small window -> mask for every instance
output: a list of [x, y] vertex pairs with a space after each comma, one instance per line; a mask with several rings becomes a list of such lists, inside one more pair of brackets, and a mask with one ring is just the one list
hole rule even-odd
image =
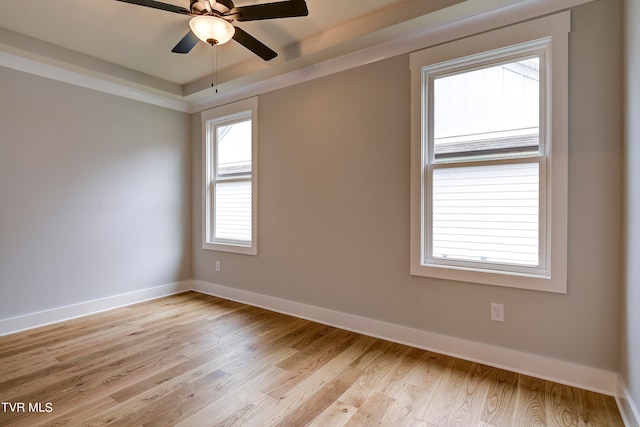
[[208, 249], [249, 254], [257, 254], [256, 229], [256, 155], [257, 150], [255, 113], [258, 103], [254, 100], [243, 101], [203, 112], [204, 147], [204, 205], [203, 248]]
[[[549, 22], [537, 27], [532, 22], [421, 51], [411, 55], [414, 90], [414, 121], [414, 147], [412, 154], [412, 274], [467, 281], [566, 293], [566, 110], [561, 109], [566, 103], [566, 59], [561, 58], [568, 28], [564, 29], [564, 39], [548, 35], [545, 29], [556, 25]], [[545, 20], [566, 22], [568, 15], [558, 15]], [[528, 33], [537, 34], [536, 38], [526, 38]]]

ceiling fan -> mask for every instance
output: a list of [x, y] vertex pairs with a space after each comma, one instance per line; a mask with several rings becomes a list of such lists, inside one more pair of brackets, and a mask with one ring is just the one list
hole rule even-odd
[[193, 17], [189, 23], [191, 30], [177, 43], [171, 52], [184, 54], [189, 53], [196, 44], [201, 40], [212, 45], [225, 43], [232, 38], [265, 61], [275, 58], [277, 53], [242, 29], [231, 24], [234, 20], [239, 22], [303, 16], [308, 16], [308, 10], [305, 0], [290, 0], [236, 7], [231, 0], [190, 0], [190, 9], [153, 0], [115, 0], [123, 2], [190, 16]]

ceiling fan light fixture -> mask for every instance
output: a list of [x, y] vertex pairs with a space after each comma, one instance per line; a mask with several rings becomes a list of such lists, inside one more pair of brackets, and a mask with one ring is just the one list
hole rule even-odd
[[206, 43], [213, 44], [223, 44], [229, 41], [233, 36], [235, 32], [234, 26], [224, 19], [215, 16], [207, 15], [203, 15], [192, 18], [189, 23], [191, 30], [198, 38]]

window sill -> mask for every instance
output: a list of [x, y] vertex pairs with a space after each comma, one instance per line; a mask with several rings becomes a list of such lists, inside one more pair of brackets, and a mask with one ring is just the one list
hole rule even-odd
[[202, 245], [202, 249], [216, 251], [249, 255], [257, 256], [257, 246], [250, 246], [230, 244], [223, 244], [204, 242]]
[[410, 274], [414, 276], [418, 276], [474, 283], [515, 288], [566, 294], [567, 288], [566, 275], [559, 274], [560, 279], [547, 276], [508, 272], [447, 266], [439, 266], [418, 264], [411, 266]]

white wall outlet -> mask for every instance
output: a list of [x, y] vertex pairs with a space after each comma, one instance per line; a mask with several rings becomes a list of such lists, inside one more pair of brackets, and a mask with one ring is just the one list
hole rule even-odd
[[218, 273], [221, 269], [221, 262], [217, 260], [215, 262], [215, 268]]
[[493, 321], [504, 322], [504, 305], [502, 304], [495, 303], [491, 303], [491, 320]]

